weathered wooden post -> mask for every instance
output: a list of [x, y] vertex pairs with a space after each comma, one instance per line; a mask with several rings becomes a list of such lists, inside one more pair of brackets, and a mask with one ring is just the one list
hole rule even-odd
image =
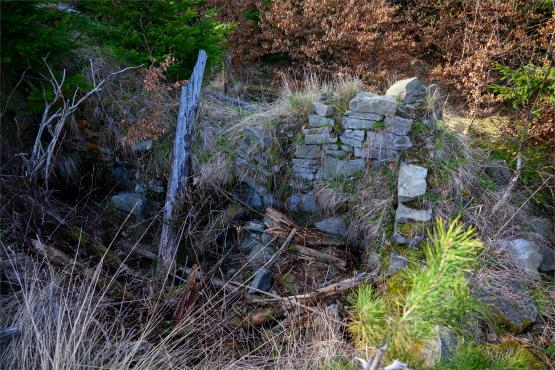
[[181, 93], [173, 154], [171, 178], [169, 182], [164, 206], [162, 230], [160, 239], [158, 255], [158, 263], [157, 268], [160, 273], [166, 274], [170, 272], [174, 265], [178, 244], [177, 235], [174, 223], [176, 201], [179, 194], [184, 188], [188, 181], [190, 170], [192, 130], [193, 124], [196, 117], [207, 56], [205, 50], [200, 50], [197, 61], [191, 76], [187, 84], [181, 87]]

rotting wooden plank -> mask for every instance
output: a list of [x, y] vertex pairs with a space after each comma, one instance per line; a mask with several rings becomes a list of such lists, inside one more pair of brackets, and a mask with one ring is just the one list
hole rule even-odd
[[200, 50], [196, 64], [192, 73], [191, 77], [186, 85], [182, 86], [174, 145], [171, 177], [168, 185], [164, 207], [162, 229], [159, 246], [158, 255], [158, 271], [166, 275], [171, 271], [174, 265], [178, 242], [175, 228], [173, 224], [175, 216], [176, 201], [178, 196], [183, 190], [188, 181], [190, 170], [192, 128], [197, 112], [204, 72], [206, 64], [207, 56], [205, 50]]

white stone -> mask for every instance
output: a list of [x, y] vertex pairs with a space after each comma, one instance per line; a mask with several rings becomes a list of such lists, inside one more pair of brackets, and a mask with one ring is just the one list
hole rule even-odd
[[427, 188], [426, 179], [428, 171], [426, 168], [410, 164], [401, 164], [398, 180], [398, 198], [400, 202], [406, 202], [417, 198], [425, 194]]

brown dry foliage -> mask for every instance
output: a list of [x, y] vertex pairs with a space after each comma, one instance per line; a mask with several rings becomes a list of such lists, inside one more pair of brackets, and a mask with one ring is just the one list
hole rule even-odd
[[[271, 55], [284, 55], [294, 66], [309, 67], [319, 72], [356, 74], [372, 85], [383, 83], [389, 72], [400, 76], [414, 74], [441, 81], [449, 90], [451, 96], [466, 104], [474, 114], [485, 115], [498, 109], [500, 101], [491, 91], [490, 86], [500, 77], [494, 69], [496, 63], [515, 68], [530, 63], [543, 64], [549, 41], [555, 31], [555, 17], [550, 0], [412, 0], [401, 2], [382, 0], [369, 1], [361, 0], [285, 0], [275, 1], [249, 0], [232, 2], [219, 0], [210, 0], [208, 6], [218, 6], [222, 19], [235, 23], [236, 27], [231, 36], [230, 47], [236, 65]], [[549, 135], [550, 120], [542, 119], [534, 134]]]

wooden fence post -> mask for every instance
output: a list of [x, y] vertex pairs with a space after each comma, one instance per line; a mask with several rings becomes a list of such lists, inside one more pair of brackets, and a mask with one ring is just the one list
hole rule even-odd
[[160, 273], [167, 274], [173, 269], [177, 250], [178, 243], [176, 229], [174, 224], [175, 214], [175, 209], [177, 197], [187, 184], [190, 172], [192, 128], [197, 112], [207, 55], [204, 50], [200, 50], [196, 64], [188, 83], [181, 88], [181, 93], [173, 154], [171, 177], [167, 189], [166, 198], [164, 206], [162, 230], [159, 244], [157, 269]]

